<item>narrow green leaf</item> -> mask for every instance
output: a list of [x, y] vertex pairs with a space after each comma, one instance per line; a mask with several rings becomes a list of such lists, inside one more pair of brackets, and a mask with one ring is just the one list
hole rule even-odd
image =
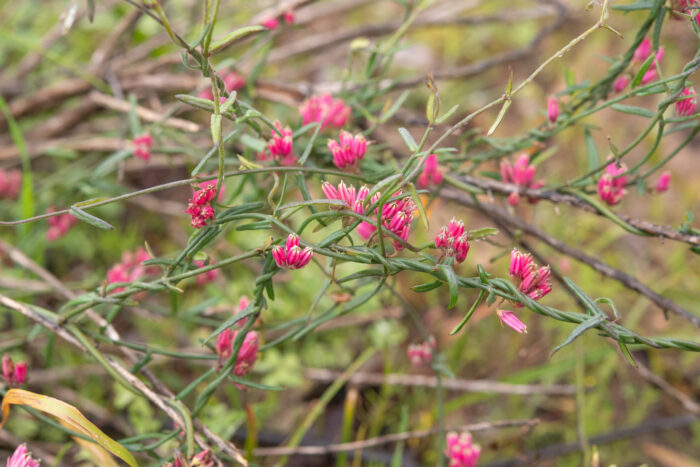
[[381, 123], [386, 123], [401, 107], [408, 97], [410, 93], [407, 89], [398, 97], [380, 118], [379, 121]]
[[458, 103], [449, 110], [444, 114], [436, 119], [436, 123], [439, 124], [443, 123], [445, 121], [454, 114], [459, 107]]
[[210, 55], [213, 55], [221, 51], [230, 45], [239, 40], [250, 35], [266, 30], [265, 26], [257, 25], [240, 28], [235, 30], [226, 35], [225, 37], [220, 40], [213, 43], [210, 48]]
[[647, 118], [653, 118], [655, 115], [655, 113], [645, 108], [636, 106], [631, 106], [619, 104], [614, 104], [610, 106], [614, 110], [625, 113], [640, 116]]
[[429, 230], [429, 222], [422, 201], [419, 196], [417, 192], [413, 183], [409, 183], [408, 186], [415, 204], [418, 209], [423, 225], [426, 231]]
[[106, 230], [114, 230], [114, 227], [105, 221], [86, 212], [79, 208], [75, 206], [70, 206], [70, 214], [82, 221], [87, 223], [95, 227]]
[[631, 366], [635, 368], [638, 366], [625, 343], [618, 341], [618, 345], [623, 355]]
[[587, 126], [584, 131], [584, 135], [587, 154], [588, 160], [588, 170], [590, 171], [596, 168], [600, 165], [599, 155], [593, 138], [590, 130]]
[[572, 342], [581, 335], [587, 330], [593, 328], [597, 326], [606, 320], [605, 316], [598, 315], [594, 315], [584, 321], [577, 326], [569, 335], [563, 342], [553, 349], [550, 353], [550, 357], [552, 356], [559, 350]]
[[486, 136], [491, 136], [495, 131], [502, 120], [504, 118], [505, 114], [512, 103], [510, 99], [505, 101], [496, 119], [493, 124], [488, 131]]
[[644, 62], [643, 62], [638, 71], [634, 77], [632, 81], [631, 88], [633, 89], [640, 85], [643, 78], [645, 74], [649, 69], [652, 65], [652, 63], [655, 57], [655, 53], [653, 50]]
[[458, 280], [454, 271], [451, 266], [447, 265], [440, 265], [439, 267], [443, 272], [448, 283], [450, 298], [448, 309], [453, 308], [456, 304], [458, 300], [459, 294], [459, 289]]
[[498, 235], [499, 233], [498, 229], [490, 227], [485, 228], [477, 229], [469, 231], [469, 240], [478, 240], [486, 237]]
[[410, 150], [414, 152], [418, 149], [418, 145], [410, 133], [406, 128], [402, 127], [398, 130], [405, 143]]
[[444, 282], [439, 280], [435, 280], [437, 281], [422, 284], [415, 286], [414, 285], [411, 289], [415, 292], [422, 293], [434, 290], [434, 289], [438, 288], [444, 284]]

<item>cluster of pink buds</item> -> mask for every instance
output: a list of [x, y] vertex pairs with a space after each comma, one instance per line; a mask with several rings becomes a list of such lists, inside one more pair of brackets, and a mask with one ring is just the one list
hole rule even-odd
[[328, 143], [328, 147], [333, 157], [333, 162], [339, 169], [343, 170], [347, 169], [353, 171], [357, 170], [360, 162], [366, 153], [367, 146], [367, 142], [365, 138], [361, 133], [354, 136], [349, 132], [341, 130], [338, 141], [329, 139]]
[[[148, 274], [156, 274], [159, 269], [155, 266], [144, 266], [142, 262], [152, 259], [148, 252], [144, 248], [140, 248], [134, 252], [124, 252], [122, 256], [121, 262], [114, 265], [107, 271], [107, 284], [133, 282]], [[111, 291], [111, 293], [116, 293], [125, 289], [125, 287], [118, 287]]]
[[31, 453], [27, 448], [25, 444], [20, 444], [15, 450], [13, 454], [7, 461], [7, 467], [40, 467], [40, 462], [31, 457]]
[[337, 206], [331, 206], [335, 209], [342, 209], [347, 208], [358, 214], [364, 214], [364, 202], [369, 193], [369, 190], [367, 186], [362, 186], [358, 191], [353, 185], [346, 186], [343, 181], [340, 182], [337, 188], [328, 182], [327, 181], [322, 184], [321, 190], [328, 200], [339, 200], [345, 203], [345, 207]]
[[216, 465], [214, 460], [212, 454], [211, 450], [207, 449], [193, 456], [190, 462], [189, 467], [213, 467]]
[[449, 462], [449, 467], [473, 467], [477, 464], [481, 451], [480, 445], [472, 444], [472, 437], [470, 433], [466, 432], [459, 434], [455, 432], [449, 432], [446, 437], [446, 452]]
[[435, 246], [443, 251], [443, 256], [448, 258], [453, 257], [457, 263], [463, 262], [466, 258], [469, 251], [470, 245], [468, 241], [468, 235], [465, 231], [465, 226], [463, 222], [452, 218], [447, 226], [442, 227], [435, 239]]
[[550, 124], [554, 124], [559, 116], [559, 103], [556, 97], [553, 96], [548, 98], [547, 103], [547, 117]]
[[268, 142], [265, 151], [257, 156], [261, 160], [266, 160], [270, 156], [280, 164], [286, 166], [293, 165], [295, 162], [295, 156], [293, 153], [293, 135], [292, 130], [288, 127], [283, 127], [280, 122], [275, 122], [275, 126], [280, 133], [273, 132], [272, 137]]
[[307, 247], [302, 250], [299, 246], [299, 237], [295, 234], [290, 234], [287, 239], [284, 247], [278, 245], [272, 248], [272, 255], [276, 263], [280, 268], [293, 269], [300, 269], [306, 266], [313, 256], [313, 251], [311, 247]]
[[[246, 83], [245, 77], [236, 72], [230, 72], [223, 76], [222, 80], [223, 80], [226, 91], [228, 93], [242, 89]], [[213, 101], [213, 95], [212, 90], [208, 88], [201, 91], [197, 96], [201, 98]], [[220, 101], [225, 102], [226, 98], [220, 95]]]
[[133, 155], [143, 160], [148, 160], [151, 156], [151, 149], [153, 140], [150, 134], [146, 133], [133, 138]]
[[[656, 70], [656, 64], [662, 61], [665, 51], [663, 47], [659, 47], [658, 51], [655, 52], [655, 56], [649, 68], [642, 77], [641, 84], [645, 85], [650, 83], [656, 79], [658, 74]], [[633, 62], [642, 63], [647, 60], [649, 56], [653, 53], [651, 40], [645, 37], [635, 51], [633, 57]]]
[[[411, 225], [413, 214], [416, 209], [415, 203], [410, 198], [404, 197], [402, 198], [385, 204], [382, 208], [382, 214], [383, 226], [388, 230], [406, 242], [410, 233]], [[373, 233], [377, 230], [375, 226], [367, 222], [363, 221], [358, 227], [357, 231], [364, 239], [369, 239]], [[394, 247], [398, 252], [405, 247], [398, 241], [394, 240]], [[371, 198], [370, 203], [374, 203], [381, 197], [381, 193], [378, 192]], [[403, 195], [402, 191], [398, 190], [393, 197], [398, 197]], [[377, 215], [377, 207], [373, 212]]]
[[[536, 189], [543, 187], [543, 183], [538, 181], [533, 181], [536, 171], [536, 167], [530, 164], [530, 160], [528, 154], [521, 154], [512, 166], [509, 161], [502, 161], [500, 165], [501, 175], [504, 182], [513, 184], [523, 188]], [[513, 206], [517, 205], [520, 199], [519, 193], [515, 191], [509, 195], [508, 200], [509, 204]]]
[[[46, 237], [48, 241], [54, 241], [64, 236], [69, 231], [72, 226], [78, 222], [78, 219], [68, 213], [66, 213], [48, 218], [49, 228], [47, 231]], [[51, 205], [47, 210], [47, 212], [55, 212], [55, 208]]]
[[5, 353], [2, 358], [2, 375], [9, 386], [21, 386], [27, 381], [27, 366], [24, 361], [20, 361], [15, 365], [10, 355]]
[[657, 192], [660, 193], [664, 192], [668, 190], [670, 184], [671, 174], [670, 172], [665, 172], [659, 175], [656, 187]]
[[675, 109], [678, 116], [681, 117], [691, 116], [696, 113], [697, 101], [697, 93], [693, 87], [685, 87], [680, 95], [685, 97], [675, 103]]
[[[238, 353], [234, 370], [235, 376], [243, 376], [249, 373], [252, 369], [257, 358], [259, 346], [259, 340], [258, 335], [255, 331], [251, 331], [246, 334], [242, 345]], [[233, 350], [233, 344], [240, 330], [234, 330], [229, 328], [218, 334], [216, 350], [219, 357], [219, 366], [223, 365], [225, 360], [231, 357]]]
[[[523, 253], [514, 248], [511, 253], [509, 274], [512, 278], [520, 280], [519, 291], [534, 300], [538, 300], [552, 291], [552, 285], [549, 279], [551, 274], [549, 266], [544, 266], [540, 268], [534, 262], [531, 255]], [[522, 303], [517, 306], [523, 307]]]
[[198, 229], [208, 225], [209, 221], [213, 219], [215, 213], [211, 203], [217, 196], [216, 182], [204, 182], [199, 184], [199, 189], [195, 191], [189, 201], [188, 206], [185, 212], [191, 216], [191, 220], [190, 225], [195, 228]]
[[438, 166], [437, 154], [431, 154], [426, 157], [423, 171], [418, 177], [416, 183], [419, 188], [423, 189], [427, 188], [431, 184], [436, 186], [443, 182], [443, 175]]
[[[280, 23], [278, 19], [274, 17], [266, 19], [262, 22], [262, 26], [263, 26], [271, 30], [277, 29]], [[288, 24], [293, 24], [295, 20], [295, 15], [294, 11], [288, 11], [283, 14], [283, 20]]]
[[20, 191], [22, 180], [22, 173], [18, 170], [8, 170], [10, 171], [0, 170], [0, 198], [16, 199]]
[[342, 99], [335, 99], [329, 94], [318, 96], [314, 96], [304, 101], [299, 109], [304, 125], [314, 122], [321, 122], [321, 128], [324, 129], [329, 126], [337, 128], [343, 128], [351, 115], [351, 111], [350, 107], [346, 106]]
[[628, 168], [623, 164], [617, 165], [615, 162], [611, 162], [606, 168], [604, 173], [599, 180], [597, 188], [598, 196], [609, 205], [614, 205], [620, 202], [626, 193], [626, 175], [619, 176], [626, 172]]
[[[196, 276], [196, 282], [198, 286], [203, 286], [209, 283], [214, 281], [218, 278], [220, 273], [219, 269], [212, 269]], [[203, 260], [199, 260], [194, 262], [197, 267], [201, 268], [206, 266]]]
[[419, 367], [431, 361], [433, 357], [433, 354], [437, 347], [435, 339], [431, 336], [424, 342], [419, 344], [412, 344], [408, 346], [407, 353], [409, 359], [415, 367]]

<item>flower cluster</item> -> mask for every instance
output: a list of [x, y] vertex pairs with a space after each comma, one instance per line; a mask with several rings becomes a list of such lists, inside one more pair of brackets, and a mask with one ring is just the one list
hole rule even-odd
[[556, 97], [553, 96], [548, 98], [547, 103], [547, 117], [550, 124], [554, 124], [558, 118], [559, 114], [559, 103]]
[[146, 133], [133, 138], [133, 155], [143, 160], [148, 160], [151, 156], [151, 147], [153, 142], [152, 138], [150, 134]]
[[455, 432], [449, 432], [446, 437], [446, 454], [449, 460], [449, 467], [472, 467], [477, 464], [481, 451], [480, 445], [472, 444], [472, 437], [470, 433], [466, 432], [459, 434]]
[[[75, 217], [68, 213], [66, 213], [48, 218], [49, 228], [46, 234], [47, 241], [54, 241], [64, 236], [70, 229], [78, 221]], [[46, 212], [55, 212], [55, 208], [51, 205]]]
[[295, 160], [295, 156], [293, 153], [293, 135], [292, 130], [288, 127], [283, 127], [280, 122], [275, 122], [275, 126], [280, 133], [273, 132], [272, 137], [268, 142], [265, 151], [258, 155], [258, 159], [265, 160], [270, 156], [281, 165], [289, 166], [294, 164]]
[[414, 366], [419, 367], [426, 363], [430, 362], [433, 358], [433, 354], [437, 347], [435, 339], [431, 336], [424, 342], [419, 344], [412, 344], [408, 346], [407, 353], [409, 359]]
[[8, 385], [13, 386], [15, 385], [20, 386], [26, 382], [27, 376], [27, 366], [24, 361], [20, 361], [15, 365], [10, 355], [5, 353], [2, 358], [2, 375]]
[[[240, 90], [245, 86], [246, 82], [245, 78], [238, 73], [234, 72], [230, 72], [223, 76], [222, 80], [227, 93]], [[213, 94], [211, 89], [208, 88], [201, 91], [198, 95], [198, 97], [209, 100], [213, 101]], [[220, 100], [221, 102], [225, 102], [226, 98], [221, 95]]]
[[188, 208], [184, 211], [191, 216], [190, 226], [198, 229], [208, 225], [210, 220], [214, 219], [214, 210], [211, 203], [217, 196], [216, 182], [203, 182], [198, 185], [199, 189], [194, 192], [188, 204]]
[[660, 193], [664, 192], [668, 190], [670, 184], [671, 174], [670, 172], [665, 172], [659, 175], [656, 187], [657, 192]]
[[435, 246], [443, 251], [443, 256], [448, 258], [453, 257], [457, 263], [463, 262], [466, 258], [469, 251], [470, 245], [468, 241], [468, 235], [465, 231], [465, 226], [463, 222], [452, 218], [448, 225], [442, 227], [435, 239]]
[[0, 198], [16, 199], [20, 190], [22, 182], [22, 173], [18, 170], [8, 170], [10, 171], [0, 170]]
[[426, 157], [424, 164], [424, 168], [422, 172], [418, 177], [415, 184], [420, 188], [423, 189], [427, 188], [430, 184], [435, 185], [439, 185], [443, 180], [443, 175], [438, 166], [437, 154], [431, 154]]
[[676, 14], [675, 12], [678, 12], [691, 15], [692, 18], [693, 16], [700, 26], [700, 12], [696, 9], [690, 9], [699, 3], [698, 0], [671, 0], [671, 7], [673, 12], [670, 16], [674, 19], [684, 19], [681, 15]]
[[[258, 335], [255, 331], [251, 331], [246, 334], [237, 356], [234, 368], [234, 374], [237, 376], [243, 376], [249, 373], [252, 369], [257, 358], [259, 346], [259, 340]], [[219, 366], [223, 365], [225, 360], [231, 357], [233, 350], [233, 344], [240, 330], [235, 330], [229, 328], [218, 334], [216, 350], [219, 357]]]
[[[394, 198], [400, 198], [385, 204], [382, 208], [382, 214], [383, 226], [388, 230], [406, 242], [410, 233], [411, 223], [416, 206], [410, 198], [403, 197], [403, 192], [399, 190], [394, 194]], [[357, 231], [364, 239], [369, 239], [373, 233], [377, 230], [375, 226], [367, 222], [363, 221], [358, 227]], [[398, 252], [404, 248], [401, 242], [394, 240], [394, 247]], [[377, 192], [370, 200], [372, 204], [381, 198], [381, 193]], [[374, 214], [376, 215], [379, 209], [375, 207]]]
[[304, 125], [314, 122], [321, 122], [321, 128], [324, 129], [329, 126], [340, 128], [344, 126], [351, 115], [351, 111], [350, 107], [346, 106], [342, 99], [335, 99], [329, 94], [325, 94], [320, 96], [314, 96], [304, 101], [299, 109]]
[[346, 169], [356, 171], [360, 163], [366, 152], [367, 146], [367, 142], [365, 138], [361, 133], [354, 136], [349, 132], [341, 130], [338, 141], [329, 139], [328, 143], [328, 147], [333, 157], [333, 162], [339, 169], [344, 170]]
[[172, 462], [165, 463], [162, 467], [213, 467], [216, 465], [210, 450], [208, 449], [200, 452], [193, 456], [189, 462], [187, 460], [182, 453], [178, 452], [175, 454]]
[[290, 234], [287, 239], [284, 247], [277, 245], [272, 248], [272, 255], [276, 263], [280, 268], [293, 269], [300, 269], [307, 265], [313, 255], [313, 251], [311, 247], [307, 247], [302, 250], [299, 246], [299, 237], [295, 234]]
[[[122, 256], [121, 262], [114, 265], [107, 271], [107, 284], [133, 282], [148, 274], [157, 274], [158, 268], [154, 266], [144, 266], [142, 262], [152, 259], [148, 252], [144, 248], [140, 248], [134, 252], [124, 252]], [[112, 289], [111, 293], [116, 293], [126, 289], [123, 286]]]
[[511, 253], [511, 258], [509, 272], [510, 276], [520, 280], [519, 290], [533, 300], [537, 300], [548, 294], [552, 289], [551, 282], [548, 280], [551, 274], [549, 266], [545, 266], [538, 268], [531, 255], [523, 253], [514, 248]]
[[618, 165], [614, 162], [612, 162], [606, 166], [605, 172], [598, 181], [597, 191], [601, 199], [610, 205], [614, 205], [620, 202], [625, 195], [626, 178], [624, 175], [619, 176], [627, 171], [626, 165], [622, 164]]
[[[198, 286], [203, 286], [210, 282], [214, 281], [218, 278], [220, 273], [219, 269], [213, 269], [197, 275], [196, 278], [196, 282]], [[201, 260], [199, 260], [194, 262], [195, 265], [200, 268], [201, 268], [207, 265]]]
[[[644, 38], [635, 50], [632, 60], [632, 65], [641, 65], [652, 54], [652, 44], [650, 38]], [[660, 47], [658, 51], [655, 52], [655, 56], [649, 68], [642, 77], [641, 84], [645, 85], [650, 83], [656, 79], [658, 74], [656, 68], [656, 64], [661, 62], [665, 52], [663, 47]], [[626, 74], [618, 77], [613, 84], [613, 90], [618, 93], [622, 91], [627, 87], [631, 80], [630, 75]]]
[[27, 448], [25, 444], [20, 444], [15, 450], [13, 454], [7, 461], [7, 467], [40, 467], [40, 462], [31, 457], [31, 453]]
[[[343, 181], [340, 182], [337, 188], [328, 182], [324, 181], [321, 188], [324, 195], [330, 200], [339, 200], [344, 202], [347, 208], [358, 214], [364, 214], [364, 202], [369, 193], [369, 190], [367, 186], [362, 186], [358, 191], [353, 185], [346, 186]], [[336, 206], [332, 206], [332, 208], [339, 209], [344, 209], [344, 207]], [[376, 195], [373, 199], [379, 199]]]
[[695, 114], [697, 105], [697, 93], [693, 87], [685, 87], [680, 95], [685, 97], [675, 103], [675, 109], [678, 116], [681, 117], [691, 116], [691, 115]]
[[[530, 164], [530, 160], [528, 154], [521, 154], [518, 158], [515, 163], [511, 165], [509, 161], [502, 161], [500, 165], [501, 176], [504, 182], [513, 184], [526, 189], [537, 189], [542, 187], [544, 183], [537, 181], [533, 181], [536, 171], [536, 167]], [[515, 191], [509, 195], [508, 200], [509, 204], [513, 206], [517, 205], [520, 199], [519, 193]]]

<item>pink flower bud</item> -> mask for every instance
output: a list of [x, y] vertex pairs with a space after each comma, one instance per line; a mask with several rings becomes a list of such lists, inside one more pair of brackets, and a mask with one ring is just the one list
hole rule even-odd
[[454, 248], [456, 253], [455, 260], [458, 264], [459, 263], [463, 262], [466, 258], [470, 248], [470, 245], [465, 234], [464, 234], [456, 238], [454, 242]]
[[435, 242], [436, 248], [441, 249], [447, 248], [448, 242], [448, 238], [449, 238], [446, 227], [442, 227], [435, 239]]
[[234, 336], [232, 329], [226, 329], [217, 336], [217, 342], [216, 351], [219, 356], [219, 360], [222, 361], [229, 358], [231, 356]]
[[640, 63], [645, 61], [649, 56], [651, 52], [651, 46], [652, 46], [650, 38], [644, 38], [639, 45], [635, 51], [633, 56], [633, 60]]
[[287, 267], [286, 254], [285, 249], [280, 246], [274, 246], [272, 249], [272, 254], [273, 258], [278, 266], [278, 267], [283, 268]]
[[511, 192], [508, 197], [508, 202], [511, 206], [515, 206], [519, 203], [520, 197], [519, 193], [517, 192]]
[[515, 315], [512, 311], [504, 310], [498, 310], [497, 315], [501, 322], [501, 323], [506, 325], [510, 327], [519, 333], [527, 333], [527, 328], [525, 324], [521, 321]]
[[629, 83], [630, 79], [627, 75], [620, 75], [615, 81], [613, 85], [613, 90], [617, 93], [621, 92], [622, 91], [626, 88]]
[[627, 170], [623, 163], [618, 167], [615, 162], [611, 162], [606, 168], [605, 172], [599, 180], [597, 190], [601, 199], [610, 205], [614, 205], [620, 202], [626, 193], [625, 187], [626, 185], [626, 176], [622, 175]]
[[333, 157], [333, 161], [336, 166], [341, 169], [348, 169], [357, 170], [360, 160], [365, 156], [367, 144], [365, 137], [360, 134], [354, 136], [350, 133], [346, 131], [341, 131], [339, 137], [339, 141], [331, 140], [328, 141], [328, 147]]
[[312, 97], [303, 102], [299, 109], [304, 126], [315, 121], [321, 123], [321, 128], [325, 129], [328, 125], [337, 128], [342, 128], [346, 123], [351, 114], [351, 109], [347, 107], [342, 99], [333, 99], [330, 94]]
[[[236, 364], [234, 368], [234, 374], [237, 376], [244, 376], [250, 372], [257, 358], [259, 346], [258, 334], [254, 331], [251, 331], [246, 334], [242, 345], [237, 356]], [[239, 331], [234, 334], [234, 340], [236, 336]]]
[[298, 247], [299, 245], [299, 236], [293, 233], [288, 235], [285, 246], [287, 250], [289, 250], [294, 247]]
[[559, 114], [559, 104], [557, 98], [552, 96], [548, 98], [547, 105], [547, 115], [548, 119], [551, 124], [555, 123], [558, 118]]
[[447, 232], [448, 236], [453, 237], [457, 237], [463, 234], [465, 230], [465, 226], [463, 222], [453, 217], [448, 224], [447, 228]]
[[16, 384], [21, 386], [26, 382], [27, 376], [27, 364], [23, 361], [19, 361], [16, 366], [14, 373], [14, 377]]
[[290, 25], [294, 23], [295, 19], [295, 15], [294, 11], [287, 11], [289, 12], [285, 12], [283, 16], [285, 22]]
[[340, 196], [338, 192], [335, 187], [328, 182], [324, 181], [321, 188], [324, 195], [327, 199], [336, 200], [340, 200]]
[[133, 138], [133, 155], [143, 160], [148, 160], [151, 155], [152, 137], [148, 134], [143, 134]]
[[2, 368], [3, 378], [10, 384], [12, 383], [14, 376], [14, 364], [12, 359], [10, 355], [6, 353], [2, 358]]
[[696, 111], [697, 99], [697, 94], [693, 87], [685, 87], [680, 95], [686, 98], [680, 100], [675, 103], [675, 108], [676, 112], [679, 117], [685, 117], [693, 115]]
[[277, 18], [268, 18], [262, 22], [262, 26], [263, 26], [271, 30], [275, 29], [279, 26], [279, 22]]
[[664, 172], [659, 176], [656, 187], [658, 193], [661, 193], [667, 191], [669, 187], [671, 177], [671, 173], [669, 172]]
[[191, 461], [189, 465], [192, 467], [214, 467], [215, 463], [212, 457], [212, 452], [209, 449], [202, 451], [194, 456]]

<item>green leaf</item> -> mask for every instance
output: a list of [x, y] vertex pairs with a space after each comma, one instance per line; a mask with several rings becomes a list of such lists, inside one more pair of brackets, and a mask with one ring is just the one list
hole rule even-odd
[[631, 106], [619, 104], [614, 104], [610, 106], [614, 110], [625, 113], [640, 116], [647, 118], [653, 118], [655, 115], [655, 113], [645, 108], [636, 106]]
[[439, 280], [435, 280], [437, 281], [422, 284], [415, 286], [414, 285], [411, 289], [415, 292], [422, 293], [426, 292], [431, 291], [438, 288], [444, 284], [444, 282]]
[[486, 291], [485, 289], [481, 289], [478, 296], [476, 301], [472, 305], [460, 323], [451, 330], [449, 334], [453, 335], [460, 331], [470, 318], [476, 309], [480, 302], [481, 302]]
[[631, 88], [633, 89], [640, 85], [645, 73], [649, 70], [655, 57], [654, 50], [649, 56], [642, 64], [640, 68], [634, 77], [632, 81]]
[[410, 93], [407, 89], [398, 97], [386, 111], [386, 112], [382, 114], [379, 120], [380, 123], [386, 123], [401, 107], [408, 97]]
[[414, 152], [418, 150], [418, 145], [413, 138], [409, 131], [405, 128], [402, 127], [398, 130], [405, 143], [410, 150]]
[[477, 229], [469, 231], [469, 240], [478, 240], [486, 237], [498, 235], [499, 233], [498, 229], [490, 227], [485, 228]]
[[456, 304], [458, 300], [459, 294], [459, 289], [458, 280], [454, 271], [451, 266], [447, 265], [440, 265], [439, 267], [443, 272], [448, 283], [450, 298], [448, 309], [453, 308]]
[[409, 183], [408, 186], [415, 204], [418, 210], [424, 227], [426, 231], [429, 230], [429, 222], [422, 201], [419, 196], [417, 192], [413, 183]]
[[626, 344], [622, 342], [618, 341], [618, 345], [623, 355], [631, 366], [635, 368], [638, 366], [636, 362], [630, 352]]
[[440, 124], [447, 120], [448, 118], [454, 114], [459, 107], [459, 104], [456, 104], [449, 110], [444, 114], [436, 119], [436, 124]]
[[241, 143], [257, 152], [261, 152], [265, 150], [266, 146], [266, 143], [247, 134], [243, 134], [240, 138]]
[[256, 310], [252, 302], [244, 309], [240, 311], [220, 325], [220, 326], [203, 341], [204, 345], [212, 339], [216, 337], [225, 330], [229, 328], [239, 321], [240, 321], [254, 314]]
[[95, 227], [106, 230], [114, 230], [114, 227], [105, 221], [86, 212], [79, 208], [75, 206], [70, 206], [70, 214], [82, 221], [87, 223]]
[[496, 119], [488, 131], [486, 136], [491, 136], [495, 131], [505, 115], [505, 114], [512, 103], [510, 99], [505, 101]]
[[248, 379], [244, 378], [237, 377], [233, 375], [229, 375], [229, 379], [238, 384], [244, 386], [267, 391], [281, 391], [285, 389], [284, 387], [267, 385], [265, 384], [254, 382]]
[[235, 30], [226, 35], [225, 37], [220, 40], [213, 43], [210, 48], [210, 55], [213, 55], [221, 51], [230, 45], [239, 40], [250, 35], [266, 30], [265, 26], [257, 25], [240, 28]]
[[625, 11], [629, 11], [644, 10], [651, 9], [654, 5], [654, 0], [641, 0], [631, 4], [624, 5], [620, 5], [612, 6], [613, 10]]
[[606, 317], [602, 315], [594, 315], [584, 321], [577, 326], [570, 334], [566, 339], [566, 340], [556, 347], [550, 352], [550, 357], [556, 353], [560, 349], [572, 342], [587, 330], [595, 327], [599, 325], [606, 320]]

